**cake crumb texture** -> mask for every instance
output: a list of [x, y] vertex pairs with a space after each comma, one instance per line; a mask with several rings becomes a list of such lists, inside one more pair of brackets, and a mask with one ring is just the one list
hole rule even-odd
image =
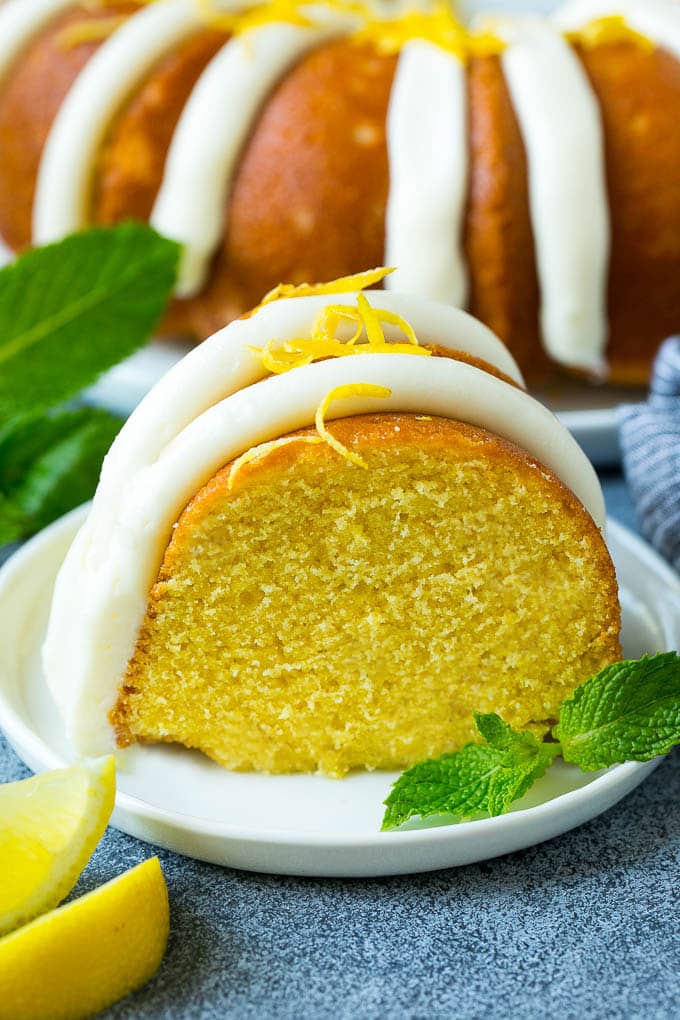
[[201, 489], [178, 520], [150, 597], [146, 617], [111, 719], [121, 744], [139, 740], [176, 742], [202, 750], [228, 769], [274, 772], [315, 771], [337, 777], [354, 768], [399, 768], [458, 747], [475, 737], [472, 711], [497, 711], [514, 726], [546, 733], [562, 701], [579, 683], [619, 656], [620, 615], [614, 570], [602, 536], [581, 504], [552, 473], [514, 446], [484, 430], [443, 418], [373, 413], [330, 423], [335, 437], [367, 460], [368, 470], [354, 467], [325, 444], [287, 443], [239, 468], [229, 489], [229, 464]]

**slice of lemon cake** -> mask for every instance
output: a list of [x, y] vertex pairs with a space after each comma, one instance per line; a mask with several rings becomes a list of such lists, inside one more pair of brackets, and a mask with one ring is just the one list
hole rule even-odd
[[546, 733], [562, 700], [584, 679], [618, 657], [620, 616], [615, 575], [603, 536], [603, 501], [597, 478], [582, 451], [549, 411], [525, 393], [512, 356], [487, 329], [462, 312], [396, 293], [362, 292], [356, 287], [379, 280], [378, 272], [320, 288], [282, 288], [248, 318], [232, 324], [185, 358], [155, 387], [126, 424], [107, 458], [90, 515], [67, 556], [57, 582], [45, 652], [46, 673], [74, 746], [87, 754], [134, 742], [173, 742], [200, 749], [227, 768], [275, 772], [316, 771], [339, 777], [354, 767], [394, 769], [457, 747], [474, 737], [473, 710], [499, 711], [510, 724]]

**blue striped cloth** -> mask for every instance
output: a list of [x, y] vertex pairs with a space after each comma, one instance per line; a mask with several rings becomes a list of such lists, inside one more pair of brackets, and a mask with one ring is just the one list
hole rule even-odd
[[636, 510], [641, 531], [648, 540], [676, 569], [680, 570], [680, 337], [671, 337], [662, 344], [655, 360], [649, 398], [645, 403], [620, 407], [620, 433], [624, 470]]

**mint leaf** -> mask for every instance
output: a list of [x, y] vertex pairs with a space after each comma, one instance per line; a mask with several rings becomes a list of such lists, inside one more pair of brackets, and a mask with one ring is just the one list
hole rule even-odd
[[28, 252], [0, 272], [0, 545], [23, 538], [93, 495], [104, 455], [123, 423], [109, 414], [91, 409], [48, 411], [70, 400], [105, 371], [141, 347], [153, 331], [171, 294], [181, 248], [143, 224], [127, 223], [111, 229], [96, 229], [73, 235], [59, 243]]
[[0, 547], [20, 540], [26, 533], [26, 518], [22, 510], [8, 497], [0, 492]]
[[488, 742], [484, 744], [468, 744], [461, 751], [444, 754], [411, 767], [398, 778], [385, 802], [386, 810], [381, 829], [390, 830], [417, 816], [423, 819], [438, 815], [455, 815], [460, 820], [471, 819], [482, 814], [499, 815], [506, 812], [514, 801], [524, 795], [533, 783], [545, 773], [559, 749], [559, 745], [541, 743], [531, 732], [515, 731], [497, 715], [476, 713], [475, 722], [482, 735]]
[[141, 347], [151, 335], [163, 311], [174, 283], [181, 248], [143, 224], [127, 223], [111, 229], [103, 228], [76, 234], [60, 242], [28, 252], [0, 272], [0, 424], [13, 417], [38, 413], [68, 400], [96, 380], [99, 375]]
[[626, 660], [608, 666], [578, 688], [570, 699], [563, 703], [554, 736], [561, 742], [563, 759], [577, 765], [582, 771], [593, 771], [630, 760], [645, 761], [666, 753], [680, 741], [680, 658], [675, 651], [635, 660]]
[[83, 408], [75, 411], [59, 411], [37, 420], [22, 419], [5, 428], [0, 435], [0, 545], [26, 537], [92, 496], [98, 479], [102, 461], [123, 422], [107, 412], [90, 408]]
[[521, 756], [525, 749], [533, 750], [537, 741], [533, 734], [527, 731], [516, 731], [496, 713], [483, 713], [475, 712], [473, 715], [476, 727], [486, 742], [492, 746], [502, 750], [514, 749]]
[[75, 423], [82, 420], [82, 415], [74, 416], [73, 412], [61, 412], [43, 414], [37, 418], [28, 415], [10, 420], [0, 431], [0, 490], [7, 493], [15, 488], [22, 480], [33, 464], [48, 448], [64, 438], [72, 429]]

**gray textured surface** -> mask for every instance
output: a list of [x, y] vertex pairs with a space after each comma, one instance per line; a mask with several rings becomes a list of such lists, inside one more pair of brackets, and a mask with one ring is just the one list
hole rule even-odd
[[[115, 1020], [258, 1018], [501, 1018], [625, 1018], [629, 1020], [668, 1020], [680, 1016], [680, 932], [676, 907], [680, 860], [680, 754], [674, 754], [622, 804], [580, 829], [538, 847], [480, 865], [422, 876], [366, 881], [284, 879], [225, 870], [160, 853], [171, 896], [172, 930], [170, 946], [160, 974], [148, 987], [105, 1014]], [[154, 852], [149, 847], [110, 829], [76, 889], [80, 893], [118, 874]], [[609, 510], [630, 527], [634, 522], [622, 481], [613, 474], [605, 479]], [[0, 739], [0, 780], [13, 780], [28, 774]]]

